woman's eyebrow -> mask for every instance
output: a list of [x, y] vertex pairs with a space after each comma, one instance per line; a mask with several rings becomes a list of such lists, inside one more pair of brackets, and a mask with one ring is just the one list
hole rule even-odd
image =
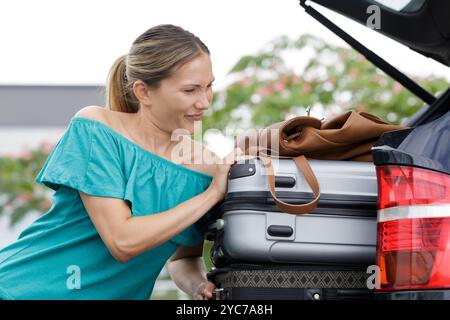
[[[192, 83], [185, 83], [187, 84], [183, 84], [183, 86], [190, 86], [201, 87], [201, 86], [200, 84]], [[209, 84], [212, 84], [215, 80], [214, 78]]]

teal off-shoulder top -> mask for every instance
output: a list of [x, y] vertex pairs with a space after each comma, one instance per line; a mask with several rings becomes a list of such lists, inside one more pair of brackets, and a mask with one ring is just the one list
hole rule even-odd
[[17, 240], [0, 251], [0, 298], [5, 299], [148, 299], [151, 295], [156, 279], [167, 260], [180, 245], [189, 246], [200, 244], [203, 240], [205, 228], [210, 218], [208, 214], [166, 242], [122, 263], [115, 260], [98, 234], [80, 198], [79, 191], [95, 196], [123, 199], [130, 206], [132, 216], [149, 215], [167, 210], [203, 192], [211, 183], [213, 177], [172, 162], [148, 151], [101, 122], [87, 118], [73, 117], [65, 132], [52, 151], [35, 181], [54, 190], [51, 208], [21, 233]]

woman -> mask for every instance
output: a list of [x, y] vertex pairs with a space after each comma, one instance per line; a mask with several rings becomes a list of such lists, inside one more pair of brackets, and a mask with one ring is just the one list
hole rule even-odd
[[[92, 106], [81, 109], [72, 119], [65, 133], [49, 156], [35, 181], [55, 190], [53, 204], [49, 211], [21, 233], [17, 241], [0, 251], [0, 299], [148, 299], [151, 295], [156, 278], [169, 258], [168, 270], [177, 285], [196, 299], [210, 299], [215, 285], [207, 281], [202, 256], [204, 226], [207, 221], [207, 213], [226, 193], [229, 168], [239, 155], [241, 150], [234, 150], [227, 158], [226, 163], [197, 161], [209, 153], [202, 145], [199, 153], [183, 151], [184, 162], [173, 161], [179, 142], [172, 139], [172, 133], [177, 129], [187, 130], [188, 136], [194, 134], [194, 124], [209, 107], [211, 102], [213, 76], [209, 52], [206, 46], [194, 34], [172, 25], [159, 25], [148, 30], [135, 40], [128, 54], [121, 57], [114, 63], [109, 74], [107, 88], [107, 108]], [[190, 146], [198, 146], [192, 140], [188, 140]], [[208, 155], [217, 161], [213, 153]]]

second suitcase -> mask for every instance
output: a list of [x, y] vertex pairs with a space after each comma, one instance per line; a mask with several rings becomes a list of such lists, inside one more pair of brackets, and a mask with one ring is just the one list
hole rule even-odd
[[368, 275], [364, 269], [341, 266], [327, 266], [277, 265], [234, 264], [227, 267], [215, 269], [208, 273], [208, 278], [217, 286], [214, 299], [219, 300], [340, 300], [373, 299], [373, 291], [367, 288]]

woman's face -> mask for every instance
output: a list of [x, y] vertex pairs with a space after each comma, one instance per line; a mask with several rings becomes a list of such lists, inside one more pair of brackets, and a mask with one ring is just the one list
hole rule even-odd
[[194, 134], [194, 122], [201, 121], [202, 115], [210, 106], [212, 99], [212, 83], [214, 80], [211, 61], [209, 55], [203, 53], [196, 58], [176, 69], [170, 78], [162, 80], [158, 89], [152, 89], [150, 93], [151, 100], [151, 104], [148, 110], [152, 113], [152, 117], [166, 132], [172, 132], [177, 129], [183, 129], [188, 130], [190, 134]]

